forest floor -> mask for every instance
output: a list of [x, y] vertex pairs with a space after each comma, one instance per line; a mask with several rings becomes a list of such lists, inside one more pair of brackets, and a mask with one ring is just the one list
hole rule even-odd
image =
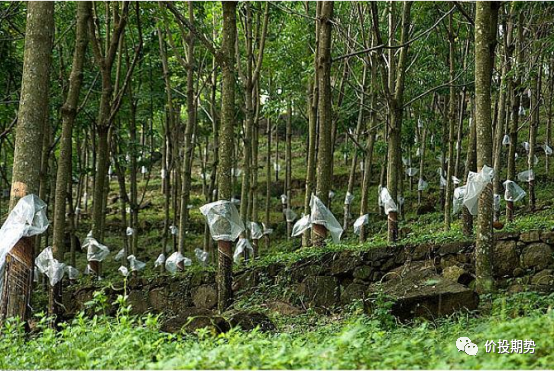
[[[252, 369], [419, 369], [514, 369], [549, 368], [554, 362], [554, 314], [551, 310], [553, 295], [499, 293], [490, 297], [481, 297], [480, 309], [433, 320], [414, 320], [406, 324], [399, 323], [389, 312], [391, 304], [384, 297], [369, 314], [359, 302], [323, 315], [312, 310], [296, 316], [285, 316], [268, 312], [277, 329], [271, 332], [233, 330], [222, 334], [214, 334], [207, 330], [191, 334], [169, 334], [159, 331], [164, 315], [131, 316], [125, 299], [120, 298], [118, 316], [101, 315], [107, 305], [100, 295], [87, 305], [98, 310], [98, 315], [90, 318], [81, 313], [56, 331], [49, 329], [44, 313], [46, 298], [40, 285], [34, 294], [33, 332], [25, 334], [22, 323], [10, 322], [4, 325], [0, 342], [0, 369]], [[260, 259], [246, 264], [250, 266], [266, 265], [276, 261], [292, 263], [307, 256], [333, 251], [363, 249], [386, 245], [386, 219], [378, 214], [375, 178], [370, 193], [371, 216], [369, 240], [361, 246], [350, 229], [340, 244], [330, 244], [322, 248], [299, 249], [300, 239], [286, 239], [279, 198], [283, 188], [273, 186], [271, 204], [271, 221], [275, 231], [269, 250], [262, 242]], [[443, 230], [443, 215], [438, 206], [439, 194], [438, 177], [433, 166], [425, 173], [431, 186], [424, 194], [425, 214], [418, 213], [416, 183], [411, 190], [406, 182], [404, 216], [400, 224], [403, 244], [436, 243], [469, 239], [461, 234], [460, 221], [456, 217], [449, 232]], [[152, 170], [152, 180], [139, 182], [139, 191], [146, 190], [145, 198], [152, 206], [140, 212], [139, 258], [147, 263], [147, 268], [139, 275], [149, 277], [157, 275], [153, 262], [161, 250], [161, 233], [163, 225], [163, 199], [158, 170]], [[530, 214], [523, 201], [517, 208], [515, 222], [505, 225], [503, 231], [522, 231], [553, 228], [552, 190], [544, 181], [544, 169], [538, 168], [537, 211]], [[117, 183], [114, 177], [111, 183], [110, 202], [108, 206], [106, 243], [112, 253], [103, 265], [104, 275], [101, 286], [121, 286], [122, 278], [117, 269], [121, 263], [112, 258], [121, 249], [125, 226], [121, 223], [117, 195]], [[187, 256], [193, 258], [194, 248], [203, 246], [204, 221], [198, 209], [203, 203], [200, 178], [197, 173], [193, 185], [190, 232], [187, 236]], [[498, 344], [498, 340], [533, 340], [536, 346], [534, 353], [487, 352], [484, 344], [490, 340]], [[331, 205], [337, 219], [342, 222], [343, 199], [346, 193], [347, 162], [337, 161], [336, 176], [341, 181]], [[303, 174], [294, 172], [293, 203], [299, 216], [304, 195]], [[455, 348], [458, 337], [468, 337], [480, 348], [477, 355], [471, 356]], [[294, 169], [303, 169], [302, 143], [294, 143]], [[77, 233], [81, 239], [87, 234], [89, 226], [85, 215]], [[84, 254], [79, 253], [77, 262], [80, 272], [86, 264]], [[352, 215], [358, 215], [359, 200], [358, 196], [352, 204]], [[90, 284], [90, 277], [82, 277], [76, 287]], [[256, 298], [250, 298], [248, 303], [236, 306], [255, 306]], [[264, 195], [266, 177], [260, 177], [261, 189]], [[189, 270], [204, 270], [196, 261]], [[239, 195], [240, 182], [236, 182], [235, 189]], [[284, 174], [278, 175], [281, 185]]]

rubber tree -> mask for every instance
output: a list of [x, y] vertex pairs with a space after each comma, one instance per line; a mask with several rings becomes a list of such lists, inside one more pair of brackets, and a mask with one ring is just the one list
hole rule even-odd
[[[401, 136], [402, 120], [404, 109], [404, 87], [407, 56], [409, 46], [407, 42], [409, 34], [410, 20], [410, 13], [413, 2], [403, 2], [401, 27], [400, 50], [394, 76], [394, 90], [389, 89], [392, 85], [390, 73], [387, 77], [386, 69], [387, 63], [382, 52], [380, 55], [379, 64], [382, 78], [383, 81], [389, 81], [389, 84], [383, 84], [385, 98], [388, 105], [388, 132], [387, 167], [386, 184], [389, 192], [393, 200], [398, 204], [399, 174], [399, 170], [401, 166]], [[395, 242], [398, 238], [398, 211], [390, 211], [388, 215], [388, 238], [389, 242]], [[371, 9], [373, 24], [374, 36], [378, 45], [383, 45], [381, 34], [379, 28], [379, 15], [376, 3], [371, 3]]]
[[[124, 3], [120, 13], [119, 5], [113, 4], [113, 10], [107, 4], [105, 17], [113, 17], [112, 22], [106, 21], [106, 31], [109, 39], [105, 41], [100, 37], [103, 33], [100, 29], [99, 23], [96, 17], [91, 17], [88, 22], [89, 34], [95, 62], [100, 71], [102, 88], [96, 124], [96, 131], [98, 136], [96, 165], [92, 214], [92, 235], [101, 242], [103, 235], [103, 228], [105, 217], [104, 213], [106, 200], [105, 190], [108, 183], [107, 175], [110, 155], [109, 140], [110, 128], [119, 105], [114, 102], [114, 84], [112, 74], [112, 69], [116, 60], [120, 43], [127, 23], [129, 10], [129, 3]], [[95, 273], [99, 275], [100, 264], [93, 260], [91, 267]], [[108, 31], [109, 25], [113, 23], [113, 29]]]
[[[491, 42], [496, 36], [496, 25], [492, 26], [495, 11], [498, 12], [498, 6], [493, 6], [491, 2], [476, 2], [475, 29], [475, 115], [477, 139], [477, 168], [480, 172], [484, 166], [492, 166], [492, 129], [491, 106], [491, 81], [492, 73]], [[475, 255], [476, 283], [476, 290], [480, 293], [488, 293], [494, 290], [494, 280], [492, 276], [492, 255], [494, 246], [493, 225], [493, 193], [492, 186], [490, 182], [484, 189], [479, 198], [478, 205], [477, 229]]]
[[[27, 16], [22, 79], [15, 137], [12, 179], [12, 185], [10, 195], [10, 211], [14, 208], [20, 198], [29, 194], [38, 194], [39, 190], [41, 162], [41, 153], [44, 129], [48, 125], [49, 109], [49, 95], [50, 75], [54, 34], [54, 2], [28, 2], [27, 7]], [[3, 274], [3, 289], [0, 295], [0, 321], [12, 317], [18, 317], [23, 320], [27, 320], [31, 293], [31, 286], [11, 285], [10, 280], [21, 280], [25, 283], [31, 283], [33, 266], [34, 238], [22, 238], [9, 253], [6, 260], [16, 259], [24, 265], [23, 272], [19, 272], [23, 277], [16, 277], [16, 273], [11, 271], [16, 265], [8, 267]]]
[[[319, 93], [318, 112], [319, 130], [317, 164], [317, 171], [316, 194], [325, 205], [329, 206], [329, 192], [332, 180], [332, 170], [330, 165], [333, 161], [332, 144], [332, 107], [331, 100], [332, 96], [331, 87], [331, 54], [332, 22], [334, 2], [330, 1], [324, 1], [321, 6], [321, 11], [318, 18], [319, 24], [319, 32], [318, 55], [316, 64]], [[312, 241], [314, 246], [323, 246], [327, 233], [326, 228], [320, 225], [314, 225], [312, 231]]]
[[[319, 96], [318, 77], [317, 78], [318, 71], [316, 67], [314, 79], [309, 81], [307, 90], [308, 134], [307, 163], [304, 203], [304, 214], [310, 214], [310, 207], [309, 205], [311, 196], [315, 188], [316, 160], [317, 132], [317, 113]], [[322, 2], [316, 2], [316, 15], [315, 30], [316, 38], [314, 52], [314, 65], [317, 65], [318, 57], [319, 32], [320, 22], [318, 21], [321, 10]], [[309, 231], [305, 231], [302, 237], [302, 246], [306, 247], [311, 245], [311, 236]], [[309, 1], [306, 6], [309, 6]]]
[[[513, 4], [510, 11], [510, 18], [512, 22], [507, 26], [511, 28], [515, 27], [513, 20], [517, 17], [517, 39], [515, 45], [515, 50], [514, 55], [516, 60], [512, 77], [509, 82], [512, 96], [511, 117], [509, 128], [510, 144], [508, 150], [507, 180], [515, 181], [516, 174], [515, 158], [518, 137], [519, 123], [519, 111], [521, 100], [521, 68], [523, 61], [523, 13], [516, 14], [515, 5]], [[514, 210], [514, 203], [511, 201], [506, 201], [506, 220], [509, 222], [513, 220]]]
[[[64, 253], [64, 242], [66, 215], [66, 201], [68, 197], [68, 184], [71, 180], [72, 168], [72, 141], [73, 127], [77, 113], [79, 98], [83, 77], [83, 69], [88, 41], [87, 24], [91, 15], [92, 3], [87, 1], [78, 2], [76, 20], [76, 38], [68, 92], [66, 100], [61, 110], [62, 116], [62, 131], [60, 141], [60, 152], [56, 180], [53, 225], [53, 240], [52, 251], [55, 259], [62, 262]], [[59, 305], [61, 301], [62, 287], [60, 281], [50, 290], [49, 312], [58, 316], [61, 312]]]
[[[233, 155], [235, 120], [235, 41], [237, 32], [236, 21], [236, 2], [222, 2], [223, 10], [223, 23], [221, 53], [223, 59], [222, 68], [221, 117], [218, 174], [218, 184], [219, 200], [230, 200], [232, 196], [232, 181]], [[233, 298], [232, 287], [232, 246], [231, 242], [218, 241], [219, 262], [217, 283], [218, 287], [218, 306], [220, 311], [224, 311], [231, 303]]]

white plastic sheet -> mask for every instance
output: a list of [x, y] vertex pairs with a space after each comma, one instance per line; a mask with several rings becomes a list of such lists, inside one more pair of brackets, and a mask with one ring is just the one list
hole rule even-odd
[[543, 146], [544, 152], [545, 150], [545, 155], [547, 156], [551, 156], [553, 152], [553, 150], [549, 145], [545, 143]]
[[234, 198], [231, 198], [231, 202], [235, 205], [239, 206], [241, 202], [240, 199], [236, 198], [232, 197]]
[[457, 214], [461, 209], [465, 195], [466, 191], [466, 186], [464, 185], [465, 186], [458, 187], [454, 189], [453, 196], [453, 214]]
[[87, 261], [97, 261], [101, 262], [109, 255], [110, 251], [105, 245], [101, 244], [92, 236], [92, 232], [90, 232], [85, 239], [82, 248], [87, 250]]
[[254, 222], [248, 222], [249, 229], [250, 231], [250, 235], [253, 240], [257, 240], [262, 238], [263, 237], [263, 233], [258, 223]]
[[35, 264], [40, 273], [45, 274], [48, 270], [48, 268], [50, 261], [54, 259], [53, 257], [53, 253], [51, 247], [46, 247], [35, 259]]
[[334, 198], [335, 196], [335, 192], [330, 190], [328, 194], [328, 196], [330, 200]]
[[238, 168], [232, 168], [232, 171], [231, 169], [232, 176], [236, 177], [240, 177], [242, 173], [242, 170]]
[[239, 263], [241, 260], [245, 251], [249, 251], [249, 255], [253, 255], [254, 251], [252, 246], [248, 240], [248, 239], [244, 238], [240, 238], [236, 246], [235, 251], [233, 255], [233, 258], [235, 263]]
[[129, 236], [135, 235], [134, 234], [135, 230], [133, 228], [129, 227], [127, 227], [126, 231], [126, 235]]
[[164, 254], [162, 252], [157, 258], [154, 265], [155, 265], [156, 268], [164, 264], [166, 260], [166, 258]]
[[523, 141], [523, 146], [526, 152], [529, 152], [530, 148], [530, 146], [529, 142], [525, 141], [524, 143]]
[[341, 225], [336, 219], [332, 213], [323, 203], [318, 197], [312, 194], [310, 202], [310, 207], [311, 211], [310, 218], [311, 225], [316, 224], [325, 226], [331, 235], [335, 243], [339, 243], [343, 230]]
[[480, 172], [469, 172], [468, 177], [466, 188], [466, 192], [463, 203], [468, 209], [473, 216], [477, 215], [478, 209], [478, 200], [481, 193], [484, 189], [492, 180], [494, 176], [494, 169], [489, 167], [485, 165]]
[[411, 164], [411, 162], [409, 158], [406, 158], [402, 157], [402, 161], [405, 166], [410, 166]]
[[165, 262], [165, 267], [168, 272], [173, 273], [181, 269], [177, 266], [181, 263], [185, 266], [189, 266], [193, 263], [192, 262], [189, 258], [185, 257], [180, 253], [178, 252], [174, 252], [173, 254], [169, 256]]
[[72, 280], [76, 280], [80, 275], [79, 271], [75, 268], [69, 265], [68, 264], [65, 268], [65, 272], [67, 273], [69, 279]]
[[268, 227], [263, 223], [262, 222], [263, 235], [266, 236], [264, 235], [269, 235], [273, 233], [273, 229]]
[[364, 225], [368, 225], [369, 221], [369, 217], [368, 213], [357, 218], [353, 225], [354, 231], [355, 234], [358, 235], [360, 234], [361, 227]]
[[291, 235], [293, 237], [301, 235], [302, 233], [310, 228], [311, 228], [310, 215], [303, 215], [295, 224], [293, 227]]
[[418, 173], [418, 169], [416, 168], [410, 167], [406, 169], [405, 172], [409, 177], [413, 177], [414, 176]]
[[145, 268], [146, 264], [143, 262], [139, 260], [133, 255], [129, 255], [127, 258], [131, 271], [139, 271]]
[[502, 145], [507, 146], [511, 144], [511, 140], [509, 135], [507, 134], [505, 134], [502, 141]]
[[453, 174], [451, 178], [454, 185], [457, 185], [461, 183], [460, 179], [459, 179], [455, 176]]
[[273, 165], [274, 169], [276, 172], [280, 172], [281, 170], [281, 165], [279, 163], [275, 163], [274, 161]]
[[534, 180], [535, 179], [535, 175], [533, 170], [531, 169], [518, 173], [518, 175], [517, 176], [519, 181], [525, 182], [529, 182]]
[[206, 265], [208, 259], [209, 253], [199, 248], [196, 248], [195, 251], [195, 255], [197, 259], [202, 265]]
[[244, 225], [234, 204], [228, 201], [221, 200], [204, 205], [200, 209], [201, 213], [205, 216], [209, 227], [212, 238], [217, 241], [234, 241], [237, 239], [241, 232], [245, 230]]
[[525, 116], [526, 112], [524, 108], [522, 107], [524, 106], [520, 106], [519, 109], [518, 113], [520, 117], [521, 116]]
[[428, 187], [428, 183], [424, 180], [421, 177], [418, 182], [418, 191], [425, 191]]
[[285, 217], [287, 222], [294, 222], [295, 219], [296, 221], [297, 215], [292, 209], [288, 208], [287, 207], [284, 211]]
[[148, 173], [148, 171], [146, 167], [144, 166], [142, 166], [141, 169], [141, 173], [144, 174]]
[[178, 230], [179, 231], [177, 227], [173, 225], [172, 224], [169, 228], [171, 234], [174, 235], [178, 234]]
[[423, 120], [422, 122], [421, 118], [418, 118], [418, 128], [423, 128]]
[[354, 195], [351, 193], [347, 191], [345, 198], [344, 204], [349, 205], [351, 204], [354, 198]]
[[55, 285], [62, 279], [65, 272], [65, 263], [60, 263], [57, 259], [53, 258], [53, 255], [51, 247], [47, 247], [36, 257], [35, 262], [36, 266], [40, 272], [48, 277], [51, 286]]
[[441, 175], [440, 176], [440, 189], [444, 189], [447, 185], [447, 183], [446, 178]]
[[385, 214], [388, 215], [390, 211], [391, 212], [397, 212], [398, 210], [397, 206], [395, 202], [392, 198], [387, 188], [383, 187], [380, 191], [379, 198], [380, 205], [383, 206]]
[[288, 199], [286, 195], [284, 194], [283, 193], [280, 197], [282, 205], [283, 204], [287, 204]]
[[6, 219], [0, 230], [0, 293], [2, 289], [2, 280], [3, 276], [5, 259], [7, 255], [17, 242], [23, 237], [28, 237], [41, 234], [48, 228], [49, 222], [46, 216], [46, 204], [36, 195], [31, 194], [21, 198]]
[[514, 202], [514, 203], [519, 201], [523, 198], [525, 197], [526, 193], [522, 188], [513, 181], [511, 180], [506, 180], [503, 184], [505, 189], [504, 198], [507, 201]]
[[124, 257], [125, 253], [124, 248], [122, 248], [116, 255], [114, 259], [116, 260], [114, 261], [119, 261]]
[[120, 266], [118, 270], [123, 276], [127, 277], [129, 274], [129, 270], [124, 266]]

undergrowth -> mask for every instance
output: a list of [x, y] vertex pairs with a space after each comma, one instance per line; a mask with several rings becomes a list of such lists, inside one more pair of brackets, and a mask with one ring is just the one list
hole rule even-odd
[[[34, 333], [26, 334], [22, 323], [14, 320], [5, 323], [0, 338], [0, 369], [258, 369], [423, 369], [515, 369], [550, 368], [554, 362], [554, 313], [550, 308], [554, 295], [542, 296], [532, 292], [509, 296], [498, 296], [490, 300], [490, 306], [486, 313], [459, 313], [447, 318], [430, 321], [417, 320], [409, 324], [398, 324], [388, 312], [386, 300], [378, 303], [380, 310], [367, 315], [360, 303], [352, 305], [341, 314], [323, 316], [313, 311], [294, 317], [271, 315], [278, 330], [272, 333], [262, 333], [258, 329], [247, 333], [235, 328], [224, 334], [215, 335], [205, 329], [193, 334], [167, 334], [159, 331], [160, 318], [153, 315], [138, 317], [130, 315], [123, 295], [118, 299], [119, 311], [115, 317], [100, 315], [88, 318], [82, 313], [68, 323], [61, 324], [58, 332], [48, 328], [49, 319], [38, 315]], [[535, 354], [508, 354], [486, 353], [484, 345], [486, 340], [535, 340]], [[463, 336], [469, 338], [480, 347], [477, 356], [470, 356], [458, 351], [455, 344], [456, 339]], [[102, 297], [94, 299], [89, 306], [102, 306]]]

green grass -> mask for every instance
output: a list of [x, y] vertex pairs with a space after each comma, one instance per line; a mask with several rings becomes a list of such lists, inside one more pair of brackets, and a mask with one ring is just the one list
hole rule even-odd
[[[117, 317], [97, 316], [91, 319], [80, 315], [57, 331], [47, 329], [47, 318], [39, 318], [36, 332], [25, 335], [21, 324], [10, 322], [5, 325], [0, 336], [0, 369], [282, 369], [528, 369], [550, 368], [554, 362], [554, 314], [550, 307], [554, 296], [543, 297], [533, 293], [525, 293], [509, 297], [499, 296], [492, 300], [485, 298], [485, 309], [478, 314], [460, 313], [450, 317], [434, 321], [415, 321], [410, 324], [397, 324], [387, 311], [388, 303], [382, 299], [373, 315], [364, 315], [360, 305], [353, 305], [343, 313], [325, 316], [311, 312], [295, 317], [283, 317], [271, 314], [278, 329], [275, 333], [245, 332], [235, 329], [219, 336], [202, 329], [196, 334], [171, 335], [158, 331], [160, 318], [150, 315], [140, 318], [129, 316], [122, 297], [119, 301], [122, 306]], [[494, 354], [485, 352], [485, 341], [501, 339], [535, 340], [535, 354]], [[456, 349], [455, 340], [463, 336], [468, 337], [480, 347], [477, 356], [470, 356]]]

